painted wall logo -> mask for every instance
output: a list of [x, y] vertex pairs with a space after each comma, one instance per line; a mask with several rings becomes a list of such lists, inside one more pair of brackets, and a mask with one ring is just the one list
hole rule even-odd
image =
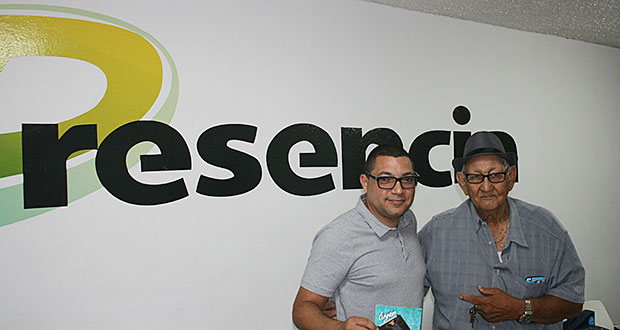
[[[97, 13], [65, 7], [36, 5], [0, 5], [0, 75], [12, 58], [31, 56], [61, 57], [87, 62], [99, 68], [105, 75], [107, 82], [105, 94], [97, 105], [76, 117], [54, 124], [55, 132], [47, 131], [59, 143], [52, 145], [44, 145], [44, 149], [37, 147], [37, 141], [23, 144], [22, 137], [30, 132], [27, 127], [38, 127], [25, 125], [21, 132], [1, 132], [0, 137], [0, 210], [0, 226], [23, 220], [50, 210], [50, 208], [25, 208], [23, 184], [8, 184], [1, 182], [23, 173], [27, 184], [28, 172], [37, 170], [27, 166], [33, 162], [22, 162], [24, 158], [32, 157], [32, 151], [51, 153], [53, 158], [61, 155], [63, 171], [54, 176], [64, 190], [61, 197], [49, 197], [74, 201], [102, 188], [93, 169], [94, 158], [65, 170], [65, 159], [77, 156], [64, 141], [84, 129], [69, 130], [73, 127], [90, 127], [93, 133], [80, 142], [93, 149], [117, 128], [127, 123], [142, 119], [149, 119], [169, 123], [175, 110], [178, 98], [178, 76], [174, 63], [165, 48], [152, 36], [129, 23]], [[67, 172], [74, 178], [67, 189]], [[51, 191], [38, 190], [37, 194], [48, 196]], [[146, 152], [151, 148], [146, 146], [141, 150], [137, 150], [137, 154]], [[137, 164], [137, 156], [127, 162]]]
[[[98, 104], [76, 117], [57, 123], [21, 123], [21, 131], [0, 134], [0, 213], [0, 226], [23, 220], [77, 200], [103, 187], [117, 199], [133, 205], [160, 205], [190, 196], [184, 178], [157, 184], [140, 183], [128, 170], [139, 162], [141, 172], [192, 170], [191, 151], [182, 134], [168, 124], [175, 110], [178, 98], [178, 77], [173, 61], [162, 45], [147, 33], [128, 23], [103, 15], [64, 7], [11, 5], [0, 5], [0, 10], [11, 12], [0, 16], [0, 74], [12, 58], [31, 56], [61, 57], [90, 63], [101, 69], [108, 81], [105, 93]], [[296, 123], [282, 129], [270, 141], [264, 156], [266, 168], [274, 183], [282, 190], [297, 196], [319, 195], [336, 189], [334, 176], [330, 173], [308, 178], [296, 173], [289, 160], [291, 149], [300, 142], [309, 142], [313, 147], [313, 152], [299, 154], [299, 167], [337, 168], [341, 163], [342, 189], [360, 189], [359, 179], [368, 147], [373, 144], [394, 144], [406, 147], [398, 133], [382, 126], [365, 132], [359, 127], [340, 127], [340, 161], [334, 140], [326, 130], [311, 123]], [[234, 176], [224, 179], [200, 175], [195, 190], [199, 195], [215, 197], [235, 196], [250, 192], [258, 186], [262, 179], [263, 165], [256, 156], [228, 147], [231, 140], [254, 144], [259, 127], [246, 124], [221, 124], [205, 129], [196, 141], [197, 153], [204, 162], [231, 172]], [[438, 146], [452, 146], [455, 158], [462, 156], [464, 144], [472, 133], [468, 131], [429, 130], [418, 135], [408, 147], [423, 185], [431, 187], [447, 187], [456, 182], [450, 170], [438, 171], [432, 167], [429, 159], [432, 149]], [[453, 120], [460, 125], [467, 125], [472, 115], [465, 106], [457, 106], [453, 111]], [[508, 151], [516, 152], [516, 142], [507, 132], [496, 132]], [[86, 161], [68, 167], [68, 160], [79, 155], [89, 156]], [[160, 151], [156, 154], [147, 154], [154, 144]], [[22, 182], [14, 183], [16, 177], [24, 178]], [[47, 15], [32, 15], [41, 10]]]
[[[130, 173], [125, 160], [130, 150], [144, 141], [153, 143], [159, 148], [159, 154], [140, 155], [141, 172], [192, 170], [191, 154], [187, 142], [175, 128], [160, 122], [140, 120], [128, 123], [111, 132], [96, 148], [96, 125], [79, 125], [72, 127], [59, 140], [57, 124], [23, 124], [24, 208], [37, 208], [68, 205], [66, 194], [65, 158], [75, 151], [98, 148], [95, 162], [96, 172], [100, 182], [110, 194], [127, 203], [137, 205], [159, 205], [176, 201], [189, 196], [186, 183], [182, 177], [162, 184], [148, 184], [135, 179]], [[339, 165], [335, 142], [326, 130], [312, 123], [297, 123], [284, 128], [271, 139], [266, 151], [266, 165], [271, 178], [278, 187], [290, 194], [300, 196], [310, 196], [322, 194], [335, 189], [334, 177], [331, 173], [309, 178], [298, 175], [290, 164], [289, 155], [292, 148], [300, 142], [309, 142], [313, 147], [313, 152], [299, 154], [299, 167], [335, 168]], [[261, 182], [262, 172], [261, 162], [254, 156], [229, 147], [228, 143], [232, 141], [255, 143], [258, 127], [245, 124], [223, 124], [208, 128], [199, 137], [196, 144], [199, 157], [208, 164], [228, 170], [234, 175], [230, 178], [222, 179], [200, 175], [195, 191], [201, 195], [215, 197], [228, 197], [240, 195], [251, 191]], [[372, 144], [393, 144], [404, 147], [402, 140], [396, 132], [388, 128], [376, 128], [362, 134], [362, 128], [342, 127], [341, 132], [343, 189], [360, 189], [359, 176], [362, 170], [367, 148]], [[444, 187], [452, 185], [451, 171], [436, 171], [430, 164], [430, 154], [433, 147], [453, 143], [455, 157], [462, 156], [464, 144], [472, 132], [431, 130], [420, 134], [411, 144], [409, 148], [422, 184], [432, 187]], [[470, 117], [469, 109], [459, 105], [452, 113], [456, 122], [464, 126]], [[516, 152], [516, 144], [510, 135], [504, 132], [494, 132], [502, 141], [508, 151]]]

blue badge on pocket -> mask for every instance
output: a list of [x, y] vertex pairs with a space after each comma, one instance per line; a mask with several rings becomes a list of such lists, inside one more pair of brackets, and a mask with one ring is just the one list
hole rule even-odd
[[526, 283], [533, 284], [540, 284], [545, 282], [546, 278], [543, 276], [530, 276], [532, 277], [528, 277], [525, 279]]

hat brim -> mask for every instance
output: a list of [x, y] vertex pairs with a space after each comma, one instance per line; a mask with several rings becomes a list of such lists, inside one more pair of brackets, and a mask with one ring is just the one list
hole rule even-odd
[[506, 159], [509, 165], [512, 166], [517, 164], [517, 158], [516, 154], [512, 153], [513, 152], [506, 153], [486, 152], [477, 154], [468, 156], [468, 157], [455, 158], [452, 162], [452, 165], [456, 173], [462, 170], [463, 166], [469, 159], [480, 156], [489, 155], [495, 155], [500, 157]]

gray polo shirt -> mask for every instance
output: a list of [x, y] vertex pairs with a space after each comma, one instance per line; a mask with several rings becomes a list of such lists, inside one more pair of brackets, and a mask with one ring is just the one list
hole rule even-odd
[[[485, 222], [480, 219], [472, 203], [469, 199], [456, 208], [437, 215], [420, 231], [419, 236], [427, 266], [427, 281], [424, 285], [432, 287], [435, 300], [433, 323], [435, 329], [472, 329], [469, 320], [469, 311], [471, 304], [458, 298], [462, 294], [481, 295], [477, 288], [478, 283], [487, 288], [498, 288], [515, 297], [523, 299], [550, 295], [581, 304], [584, 300], [584, 284], [585, 272], [572, 242], [567, 232], [551, 212], [543, 208], [509, 197], [510, 221], [507, 239], [500, 262], [491, 232]], [[516, 328], [541, 329], [562, 329], [561, 322], [549, 325], [534, 323], [524, 326], [515, 321], [507, 321], [496, 323], [489, 323], [479, 316], [475, 329], [512, 329]]]
[[374, 320], [376, 305], [384, 305], [421, 308], [423, 301], [423, 288], [425, 269], [417, 236], [417, 220], [410, 209], [401, 218], [397, 228], [388, 227], [371, 214], [365, 205], [365, 195], [362, 195], [355, 208], [338, 217], [319, 231], [314, 239], [311, 252], [301, 283], [302, 287], [312, 292], [325, 297], [333, 297], [336, 304], [337, 319], [343, 321], [352, 316], [363, 317]]

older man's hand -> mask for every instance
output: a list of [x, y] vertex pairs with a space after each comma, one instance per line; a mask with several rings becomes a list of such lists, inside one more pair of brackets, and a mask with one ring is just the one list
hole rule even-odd
[[475, 306], [475, 310], [486, 320], [490, 322], [499, 322], [509, 320], [516, 320], [524, 313], [525, 307], [524, 301], [509, 295], [505, 292], [497, 288], [484, 288], [479, 285], [478, 289], [483, 296], [470, 295], [466, 294], [460, 296], [459, 298], [463, 300], [471, 303]]

